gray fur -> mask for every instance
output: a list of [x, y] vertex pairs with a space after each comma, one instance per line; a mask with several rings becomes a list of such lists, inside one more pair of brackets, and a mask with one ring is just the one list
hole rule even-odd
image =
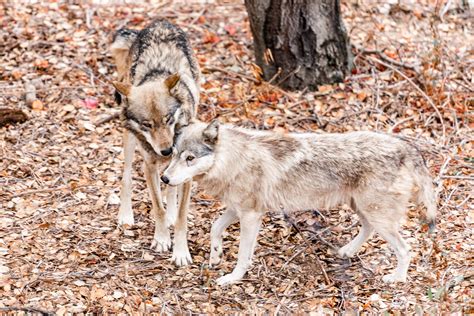
[[192, 262], [187, 245], [187, 232], [186, 217], [189, 200], [190, 184], [183, 185], [182, 199], [177, 210], [177, 188], [170, 188], [167, 197], [167, 211], [164, 210], [159, 181], [159, 173], [169, 161], [168, 155], [171, 151], [176, 130], [185, 125], [195, 116], [199, 99], [199, 68], [185, 32], [175, 25], [163, 19], [158, 19], [140, 31], [121, 29], [115, 35], [110, 49], [118, 70], [119, 83], [113, 83], [117, 90], [116, 101], [123, 106], [122, 115], [124, 130], [124, 174], [122, 179], [121, 202], [119, 213], [119, 224], [133, 224], [134, 220], [131, 205], [131, 174], [134, 151], [137, 143], [144, 158], [144, 171], [152, 203], [152, 214], [156, 223], [152, 247], [158, 251], [167, 251], [172, 245], [167, 225], [175, 224], [175, 246], [173, 250], [173, 258], [177, 265], [185, 265]]

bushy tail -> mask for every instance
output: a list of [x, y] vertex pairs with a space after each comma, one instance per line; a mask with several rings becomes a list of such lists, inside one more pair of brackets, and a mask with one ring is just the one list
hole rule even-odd
[[134, 30], [123, 28], [117, 31], [114, 35], [112, 43], [110, 49], [113, 53], [114, 50], [129, 50], [130, 48], [137, 36], [138, 32], [137, 30]]
[[119, 80], [121, 81], [124, 76], [124, 72], [127, 71], [127, 57], [134, 41], [137, 38], [139, 31], [128, 29], [122, 28], [117, 31], [114, 35], [113, 40], [109, 48], [112, 55], [115, 61], [119, 74]]
[[[109, 48], [112, 55], [114, 59], [117, 68], [118, 76], [118, 80], [122, 82], [127, 78], [127, 74], [129, 71], [129, 66], [127, 62], [127, 58], [129, 55], [130, 49], [138, 35], [139, 31], [123, 28], [117, 31], [114, 35], [113, 40]], [[122, 98], [118, 91], [115, 91], [114, 95], [116, 103], [120, 106], [122, 102]]]
[[422, 203], [426, 206], [427, 210], [427, 219], [430, 231], [433, 231], [435, 228], [437, 208], [437, 202], [436, 193], [433, 187], [432, 180], [426, 167], [423, 167], [422, 170], [416, 170], [417, 176], [416, 178], [419, 189], [417, 196], [417, 202]]

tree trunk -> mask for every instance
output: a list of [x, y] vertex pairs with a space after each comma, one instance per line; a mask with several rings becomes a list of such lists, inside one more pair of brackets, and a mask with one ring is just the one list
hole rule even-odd
[[262, 68], [265, 80], [270, 80], [281, 67], [281, 76], [275, 80], [283, 87], [291, 90], [307, 88], [315, 89], [318, 85], [342, 81], [352, 66], [352, 56], [348, 39], [340, 14], [340, 5], [339, 0], [245, 0], [245, 2], [254, 39], [254, 46], [257, 64]]

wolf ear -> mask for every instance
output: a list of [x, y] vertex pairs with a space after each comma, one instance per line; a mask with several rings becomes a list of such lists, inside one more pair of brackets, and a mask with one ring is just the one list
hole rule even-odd
[[130, 94], [131, 86], [132, 85], [120, 82], [114, 81], [112, 83], [116, 90], [121, 94], [125, 96], [127, 96]]
[[205, 129], [203, 132], [204, 141], [212, 145], [214, 145], [217, 143], [218, 137], [219, 125], [219, 121], [215, 118]]
[[177, 73], [171, 75], [165, 79], [165, 85], [167, 86], [168, 90], [170, 90], [174, 88], [180, 79], [180, 75]]

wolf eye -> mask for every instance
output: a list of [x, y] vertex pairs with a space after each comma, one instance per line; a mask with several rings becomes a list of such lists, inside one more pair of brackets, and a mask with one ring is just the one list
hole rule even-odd
[[194, 160], [196, 158], [192, 155], [189, 155], [186, 157], [186, 161], [190, 162]]
[[152, 129], [152, 124], [149, 122], [143, 122], [142, 125], [144, 127], [147, 129]]

